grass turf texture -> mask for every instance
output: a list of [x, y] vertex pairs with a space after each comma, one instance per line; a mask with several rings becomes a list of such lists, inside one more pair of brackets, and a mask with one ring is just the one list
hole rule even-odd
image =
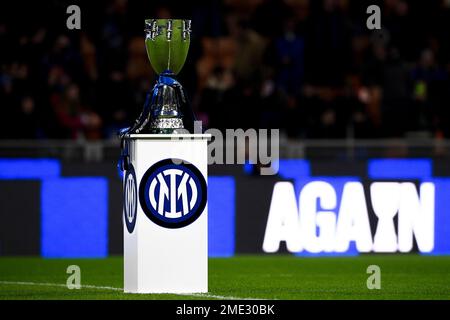
[[[229, 297], [244, 298], [279, 299], [450, 299], [450, 257], [439, 257], [412, 255], [364, 255], [355, 257], [344, 257], [300, 258], [288, 256], [240, 256], [233, 258], [209, 260], [209, 294]], [[3, 281], [65, 284], [68, 276], [66, 272], [68, 265], [79, 265], [81, 269], [81, 285], [123, 287], [123, 259], [118, 257], [103, 259], [53, 259], [2, 257], [0, 261], [0, 299], [210, 299], [212, 296], [160, 295], [126, 294], [119, 291], [91, 288], [82, 288], [78, 290], [70, 290], [65, 287], [2, 284]], [[374, 264], [381, 268], [381, 290], [368, 290], [366, 284], [369, 275], [366, 271], [367, 267]]]

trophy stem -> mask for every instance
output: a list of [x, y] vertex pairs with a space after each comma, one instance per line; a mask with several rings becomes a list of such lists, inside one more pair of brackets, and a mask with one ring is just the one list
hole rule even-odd
[[181, 107], [186, 101], [182, 87], [174, 77], [174, 73], [170, 70], [165, 70], [159, 77], [152, 93], [150, 131], [150, 133], [161, 134], [165, 134], [176, 133], [177, 129], [184, 129], [183, 119], [183, 115], [180, 109]]

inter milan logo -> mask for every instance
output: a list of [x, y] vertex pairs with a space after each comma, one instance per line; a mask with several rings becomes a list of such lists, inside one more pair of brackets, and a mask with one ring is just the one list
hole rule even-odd
[[136, 221], [137, 207], [137, 194], [136, 177], [134, 169], [131, 163], [129, 168], [126, 172], [124, 182], [124, 195], [123, 204], [124, 219], [129, 233], [132, 233], [134, 229]]
[[142, 178], [139, 189], [139, 198], [142, 209], [149, 219], [160, 226], [168, 228], [180, 228], [188, 225], [194, 222], [202, 213], [206, 205], [207, 191], [205, 179], [198, 169], [192, 164], [180, 159], [167, 159], [158, 162], [149, 168]]

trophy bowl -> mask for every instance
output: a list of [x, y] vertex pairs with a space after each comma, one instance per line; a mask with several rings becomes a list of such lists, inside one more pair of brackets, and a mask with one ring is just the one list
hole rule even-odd
[[157, 74], [178, 74], [185, 63], [189, 48], [190, 42], [191, 20], [171, 19], [145, 19], [146, 33], [145, 44], [148, 57], [153, 68]]

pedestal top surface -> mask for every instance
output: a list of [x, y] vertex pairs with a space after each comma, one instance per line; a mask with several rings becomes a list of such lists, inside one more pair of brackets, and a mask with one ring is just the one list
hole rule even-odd
[[191, 139], [210, 140], [212, 136], [211, 134], [132, 134], [124, 136], [125, 139], [147, 139], [154, 140], [167, 139], [171, 140], [186, 139]]

